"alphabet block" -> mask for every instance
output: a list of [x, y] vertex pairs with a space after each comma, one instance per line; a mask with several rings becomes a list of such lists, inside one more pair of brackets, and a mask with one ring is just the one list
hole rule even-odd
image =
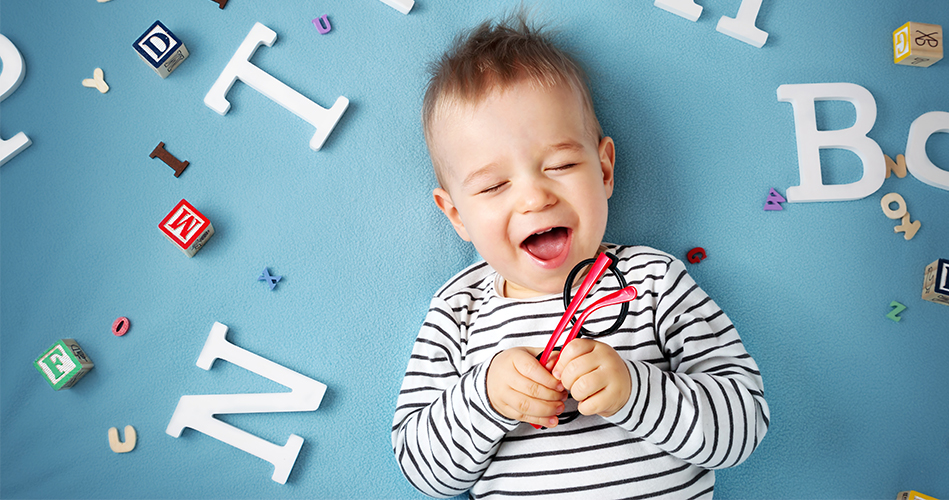
[[172, 73], [189, 54], [184, 44], [158, 20], [153, 25], [133, 43], [133, 47], [142, 59], [161, 77], [165, 78]]
[[922, 67], [930, 66], [943, 58], [943, 31], [941, 25], [910, 22], [908, 22], [893, 32], [894, 63], [904, 65]]
[[55, 390], [67, 389], [71, 387], [95, 366], [74, 339], [61, 339], [48, 349], [34, 361], [35, 368], [42, 374], [49, 385]]
[[281, 484], [285, 484], [304, 442], [303, 438], [291, 433], [285, 446], [279, 446], [215, 418], [216, 414], [258, 413], [279, 412], [314, 411], [319, 407], [326, 390], [326, 385], [244, 349], [226, 340], [227, 326], [215, 321], [197, 361], [197, 366], [205, 370], [210, 370], [215, 360], [220, 359], [230, 362], [289, 388], [290, 392], [258, 394], [233, 394], [185, 395], [181, 397], [166, 429], [166, 434], [178, 438], [186, 427], [191, 428], [271, 463], [274, 467], [273, 480]]
[[899, 492], [896, 500], [939, 500], [935, 498], [928, 495], [923, 494], [913, 490], [908, 491]]
[[170, 240], [183, 252], [190, 257], [194, 256], [214, 233], [213, 227], [208, 219], [183, 198], [165, 217], [160, 223], [159, 227], [166, 237]]
[[925, 300], [940, 304], [949, 305], [949, 260], [945, 259], [938, 259], [927, 266], [925, 270], [922, 297]]

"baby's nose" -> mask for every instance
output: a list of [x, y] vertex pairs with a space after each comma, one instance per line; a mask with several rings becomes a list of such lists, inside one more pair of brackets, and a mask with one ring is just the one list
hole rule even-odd
[[542, 210], [556, 203], [557, 199], [552, 190], [542, 182], [532, 182], [523, 184], [519, 189], [518, 198], [518, 210], [523, 213], [538, 211]]

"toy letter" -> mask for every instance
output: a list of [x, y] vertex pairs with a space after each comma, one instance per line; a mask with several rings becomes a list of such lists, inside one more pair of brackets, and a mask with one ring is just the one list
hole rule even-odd
[[162, 33], [156, 32], [140, 43], [143, 50], [147, 51], [154, 61], [159, 61], [170, 47], [172, 43], [168, 36]]
[[921, 227], [921, 222], [918, 220], [911, 222], [910, 219], [910, 215], [907, 211], [901, 218], [901, 224], [893, 228], [895, 233], [903, 232], [905, 241], [912, 239]]
[[890, 177], [891, 173], [895, 173], [898, 178], [904, 178], [907, 172], [906, 168], [905, 155], [897, 155], [896, 159], [895, 161], [887, 155], [884, 155], [886, 170], [886, 178]]
[[[759, 48], [765, 44], [768, 34], [755, 26], [755, 22], [763, 0], [741, 0], [738, 13], [734, 19], [723, 15], [716, 27], [717, 31]], [[655, 0], [654, 5], [667, 11], [694, 22], [698, 20], [704, 8], [691, 0]]]
[[[22, 56], [12, 42], [0, 33], [0, 61], [2, 61], [2, 71], [0, 71], [0, 102], [5, 99], [16, 90], [22, 81], [25, 73], [24, 62]], [[0, 166], [31, 145], [31, 141], [23, 132], [19, 132], [7, 141], [0, 138]]]
[[926, 152], [926, 143], [930, 136], [938, 132], [949, 133], [949, 112], [933, 111], [924, 114], [914, 120], [910, 127], [905, 156], [906, 166], [910, 173], [919, 180], [932, 186], [945, 190], [949, 190], [949, 172], [938, 167], [930, 160]]
[[166, 429], [166, 433], [177, 439], [185, 427], [189, 427], [267, 461], [274, 465], [273, 480], [285, 485], [303, 443], [303, 438], [294, 434], [290, 435], [286, 445], [280, 446], [276, 445], [215, 418], [215, 414], [256, 413], [302, 411], [312, 411], [318, 408], [326, 389], [325, 385], [226, 341], [227, 326], [215, 321], [196, 364], [202, 369], [209, 370], [216, 359], [223, 359], [292, 389], [287, 393], [191, 395], [182, 396]]
[[[847, 83], [813, 84], [782, 85], [777, 88], [778, 101], [791, 103], [793, 107], [801, 185], [787, 188], [787, 198], [789, 202], [834, 201], [846, 201], [864, 198], [877, 191], [883, 185], [886, 170], [883, 153], [879, 145], [867, 136], [876, 119], [876, 103], [869, 91], [858, 85]], [[857, 154], [863, 165], [863, 175], [860, 180], [849, 184], [825, 185], [822, 180], [819, 150], [827, 148], [847, 149]], [[844, 129], [823, 131], [817, 130], [815, 102], [819, 100], [844, 100], [852, 103], [856, 110], [856, 120], [854, 126]]]
[[275, 32], [258, 22], [252, 28], [209, 91], [204, 100], [206, 105], [221, 115], [225, 115], [231, 106], [225, 96], [236, 80], [240, 80], [285, 108], [315, 127], [316, 131], [309, 144], [311, 149], [319, 150], [349, 104], [349, 100], [342, 96], [338, 97], [331, 109], [325, 109], [305, 97], [268, 73], [251, 63], [250, 59], [261, 44], [272, 46], [277, 36]]
[[693, 0], [655, 0], [654, 5], [667, 11], [680, 16], [694, 22], [697, 21], [701, 14], [703, 7], [697, 4], [695, 4]]
[[332, 26], [326, 14], [318, 18], [313, 19], [312, 22], [320, 34], [324, 34], [328, 33], [332, 30]]
[[180, 176], [189, 164], [189, 161], [180, 161], [173, 155], [166, 150], [164, 142], [160, 142], [153, 150], [150, 154], [150, 158], [160, 158], [163, 162], [174, 170], [176, 178]]
[[110, 447], [114, 453], [126, 453], [132, 451], [135, 447], [137, 440], [137, 435], [135, 429], [131, 425], [127, 425], [124, 430], [125, 432], [125, 441], [123, 442], [119, 440], [119, 435], [117, 427], [113, 427], [108, 430], [108, 436]]
[[886, 317], [898, 323], [902, 318], [898, 314], [902, 313], [907, 307], [896, 301], [891, 301], [890, 307], [895, 308], [887, 314]]
[[738, 13], [735, 18], [731, 18], [724, 16], [720, 19], [717, 25], [716, 30], [722, 33], [761, 49], [768, 37], [768, 33], [756, 27], [755, 22], [763, 0], [742, 0]]
[[687, 260], [691, 263], [699, 263], [707, 257], [704, 248], [700, 247], [697, 247], [690, 250], [687, 255]]
[[414, 0], [382, 0], [382, 2], [397, 10], [401, 13], [408, 15], [414, 5]]
[[61, 347], [58, 347], [59, 352], [51, 355], [44, 361], [44, 370], [51, 374], [51, 379], [58, 380], [73, 370], [76, 366], [74, 362], [64, 352]]

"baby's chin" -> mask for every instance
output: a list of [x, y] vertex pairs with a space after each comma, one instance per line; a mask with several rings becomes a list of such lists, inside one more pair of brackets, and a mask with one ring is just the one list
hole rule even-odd
[[512, 280], [505, 278], [504, 283], [504, 288], [502, 291], [502, 295], [508, 298], [529, 298], [562, 293], [566, 276], [545, 280], [541, 280], [524, 285]]

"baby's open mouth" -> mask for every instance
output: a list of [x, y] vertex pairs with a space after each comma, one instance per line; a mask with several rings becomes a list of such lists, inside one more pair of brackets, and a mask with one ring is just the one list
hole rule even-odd
[[563, 253], [567, 246], [569, 239], [569, 230], [564, 227], [555, 227], [531, 235], [521, 243], [521, 247], [531, 255], [536, 258], [543, 261], [549, 261], [555, 259]]

